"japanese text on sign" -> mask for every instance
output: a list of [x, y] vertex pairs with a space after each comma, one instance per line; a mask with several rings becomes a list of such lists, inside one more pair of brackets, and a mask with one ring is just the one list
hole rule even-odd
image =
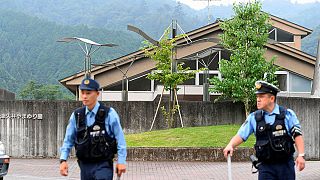
[[35, 120], [42, 120], [43, 116], [42, 114], [22, 114], [18, 113], [14, 114], [14, 113], [9, 114], [11, 113], [8, 113], [4, 114], [0, 114], [0, 119], [20, 119]]

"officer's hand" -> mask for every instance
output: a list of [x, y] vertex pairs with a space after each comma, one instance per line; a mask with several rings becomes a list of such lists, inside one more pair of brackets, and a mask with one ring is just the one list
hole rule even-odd
[[227, 158], [228, 156], [229, 153], [231, 157], [233, 154], [234, 149], [231, 144], [228, 144], [223, 151], [224, 157]]
[[68, 176], [68, 165], [66, 161], [65, 161], [61, 163], [60, 166], [60, 174], [63, 176]]
[[301, 171], [305, 168], [305, 161], [304, 157], [300, 156], [299, 155], [296, 159], [296, 165], [298, 170]]
[[119, 177], [123, 174], [121, 173], [124, 173], [126, 172], [126, 168], [125, 164], [117, 164], [116, 167], [116, 172], [118, 177]]

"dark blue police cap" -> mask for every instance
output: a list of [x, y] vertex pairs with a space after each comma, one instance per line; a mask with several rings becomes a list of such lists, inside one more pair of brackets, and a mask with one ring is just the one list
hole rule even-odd
[[98, 91], [100, 87], [99, 83], [96, 81], [90, 78], [87, 78], [83, 79], [80, 85], [80, 90], [87, 90], [91, 91], [93, 90]]
[[276, 96], [279, 91], [280, 93], [280, 89], [274, 85], [265, 81], [256, 81], [255, 85], [257, 92], [256, 90], [255, 94], [261, 94], [268, 93], [272, 94]]

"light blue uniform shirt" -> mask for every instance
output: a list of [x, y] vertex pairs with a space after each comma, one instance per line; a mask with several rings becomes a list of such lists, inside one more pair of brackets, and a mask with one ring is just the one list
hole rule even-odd
[[[118, 114], [117, 113], [113, 108], [110, 108], [108, 115], [108, 116], [105, 120], [105, 125], [108, 135], [112, 137], [115, 137], [117, 141], [118, 157], [118, 164], [125, 164], [126, 162], [127, 151], [126, 150], [126, 144], [123, 131], [122, 130]], [[71, 116], [70, 115], [69, 123], [67, 127], [63, 145], [60, 149], [61, 154], [60, 159], [67, 160], [68, 157], [71, 150], [75, 143], [76, 135], [76, 122], [75, 117], [73, 112]], [[87, 106], [85, 112], [86, 118], [86, 122], [87, 126], [92, 126], [95, 121], [95, 115], [96, 115], [99, 108], [100, 104], [98, 101], [91, 112], [88, 108]]]
[[[247, 118], [240, 128], [237, 133], [243, 140], [244, 141], [246, 141], [251, 134], [256, 132], [256, 121], [254, 115], [254, 113], [251, 113]], [[291, 135], [290, 131], [292, 127], [297, 126], [295, 127], [301, 128], [299, 121], [295, 113], [291, 109], [287, 109], [285, 116], [285, 124], [288, 134]], [[274, 124], [276, 115], [280, 113], [278, 104], [276, 104], [274, 110], [270, 113], [264, 111], [264, 116], [266, 123], [271, 125]]]

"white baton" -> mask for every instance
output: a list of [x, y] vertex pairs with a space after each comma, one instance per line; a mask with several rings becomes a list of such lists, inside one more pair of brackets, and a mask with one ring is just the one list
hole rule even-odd
[[228, 180], [232, 180], [232, 176], [231, 165], [231, 156], [232, 155], [228, 154], [227, 162], [228, 166]]

